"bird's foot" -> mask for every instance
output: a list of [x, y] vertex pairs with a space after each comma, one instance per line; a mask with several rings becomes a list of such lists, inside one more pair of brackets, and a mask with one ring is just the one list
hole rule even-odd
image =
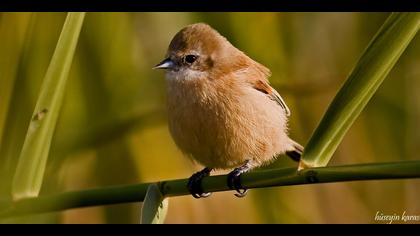
[[204, 168], [204, 169], [192, 175], [189, 179], [187, 186], [189, 191], [194, 198], [205, 198], [211, 195], [211, 193], [204, 193], [202, 187], [201, 183], [203, 178], [209, 176], [211, 171], [211, 169], [209, 168]]
[[239, 167], [234, 169], [233, 171], [228, 174], [227, 179], [227, 184], [229, 188], [236, 191], [235, 196], [239, 197], [240, 198], [246, 196], [248, 189], [247, 189], [242, 186], [240, 178], [241, 174], [242, 174], [250, 170], [251, 168], [250, 163], [248, 160], [245, 164]]

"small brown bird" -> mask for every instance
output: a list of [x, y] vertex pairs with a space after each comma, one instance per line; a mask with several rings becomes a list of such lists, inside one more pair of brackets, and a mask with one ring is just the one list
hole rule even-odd
[[167, 52], [166, 59], [153, 68], [158, 69], [166, 69], [167, 103], [169, 126], [170, 133], [178, 147], [186, 154], [206, 167], [189, 178], [188, 189], [195, 198], [206, 197], [210, 193], [204, 193], [201, 186], [201, 179], [209, 175], [213, 169], [235, 168], [228, 176], [227, 182], [230, 188], [237, 191], [236, 196], [241, 197], [245, 195], [247, 190], [240, 184], [240, 175], [253, 168], [272, 162], [277, 155], [286, 154], [296, 161], [300, 159], [303, 147], [288, 137], [287, 122], [290, 111], [281, 96], [269, 84], [267, 79], [270, 75], [270, 70], [252, 59], [236, 48], [224, 37], [208, 25], [203, 23], [197, 23], [185, 27], [175, 35], [170, 44]]

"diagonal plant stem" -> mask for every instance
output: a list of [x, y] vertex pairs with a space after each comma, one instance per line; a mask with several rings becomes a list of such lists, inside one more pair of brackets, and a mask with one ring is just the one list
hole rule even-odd
[[312, 167], [326, 166], [346, 133], [383, 81], [420, 28], [420, 13], [408, 13], [392, 13], [384, 23], [370, 43], [340, 90], [335, 97], [305, 148], [299, 167], [301, 169]]
[[13, 180], [12, 189], [12, 195], [14, 199], [18, 199], [37, 196], [41, 188], [52, 138], [59, 114], [60, 109], [64, 98], [65, 88], [76, 47], [78, 39], [84, 19], [85, 13], [77, 12], [79, 13], [68, 13], [54, 53], [47, 71], [44, 80], [35, 108], [32, 119], [30, 120], [28, 129], [20, 155], [19, 160]]
[[[399, 179], [410, 178], [420, 178], [420, 161], [407, 161], [405, 162], [362, 164], [342, 166], [311, 168], [297, 172], [295, 168], [289, 168], [260, 171], [243, 174], [241, 178], [243, 186], [250, 189], [255, 188], [322, 183], [364, 180]], [[0, 218], [17, 216], [25, 214], [51, 212], [75, 208], [134, 202], [140, 202], [144, 200], [149, 185], [154, 183], [144, 183], [142, 184], [110, 187], [95, 189], [62, 193], [54, 195], [36, 197], [18, 200], [9, 204], [0, 214]], [[188, 179], [179, 179], [158, 182], [157, 184], [164, 197], [190, 195], [186, 186]], [[226, 175], [220, 175], [204, 178], [202, 184], [204, 192], [211, 192], [230, 191], [226, 184]]]

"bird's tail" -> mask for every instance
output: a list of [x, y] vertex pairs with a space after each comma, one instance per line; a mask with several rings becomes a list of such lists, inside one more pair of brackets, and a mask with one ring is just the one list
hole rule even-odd
[[303, 146], [296, 142], [292, 140], [291, 139], [292, 144], [293, 145], [291, 145], [293, 149], [286, 151], [286, 155], [287, 155], [293, 160], [297, 162], [299, 162], [301, 158], [301, 156], [304, 150]]

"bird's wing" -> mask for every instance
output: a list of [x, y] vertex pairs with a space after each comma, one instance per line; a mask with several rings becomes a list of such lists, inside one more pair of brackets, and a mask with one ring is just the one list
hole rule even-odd
[[254, 80], [256, 81], [252, 81], [253, 86], [255, 89], [268, 95], [270, 98], [271, 99], [275, 101], [284, 109], [287, 116], [290, 116], [290, 110], [282, 98], [277, 91], [270, 86], [267, 81], [263, 80]]

